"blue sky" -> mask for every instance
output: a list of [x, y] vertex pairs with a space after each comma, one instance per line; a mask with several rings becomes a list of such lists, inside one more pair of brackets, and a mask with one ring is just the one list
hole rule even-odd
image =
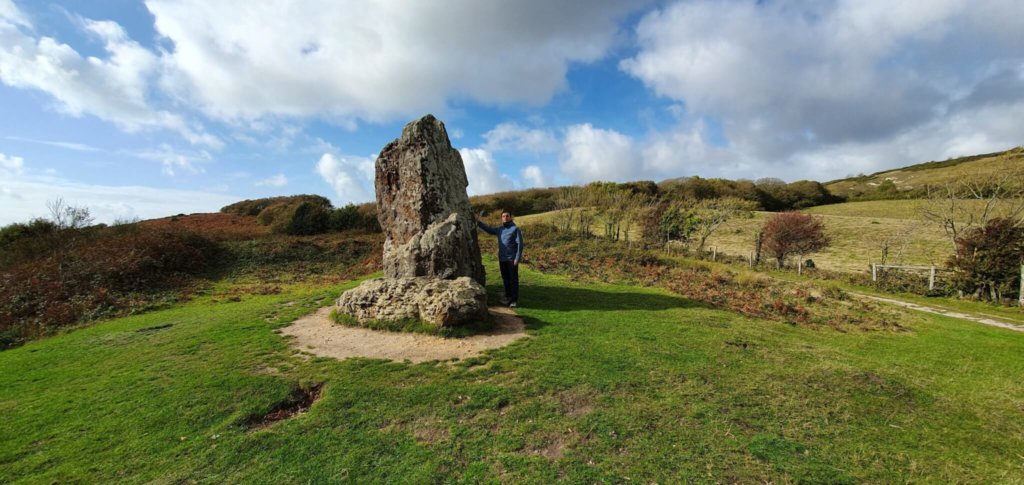
[[373, 199], [372, 168], [377, 151], [400, 134], [403, 124], [430, 112], [444, 121], [465, 162], [472, 194], [529, 187], [689, 176], [826, 180], [919, 162], [1005, 149], [1024, 143], [1024, 41], [1019, 0], [890, 2], [878, 1], [489, 1], [410, 2], [122, 0], [97, 2], [0, 0], [0, 225], [47, 214], [46, 203], [59, 197], [92, 210], [98, 221], [212, 211], [240, 199], [307, 193], [326, 195], [337, 205]]

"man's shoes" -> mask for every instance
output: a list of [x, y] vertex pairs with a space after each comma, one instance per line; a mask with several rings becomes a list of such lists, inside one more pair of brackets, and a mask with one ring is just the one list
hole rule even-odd
[[509, 303], [509, 307], [512, 308], [516, 308], [518, 306], [517, 302], [513, 301], [514, 302]]

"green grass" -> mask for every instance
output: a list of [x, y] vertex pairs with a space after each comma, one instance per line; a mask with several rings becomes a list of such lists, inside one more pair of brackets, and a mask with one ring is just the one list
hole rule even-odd
[[[0, 353], [0, 482], [262, 482], [266, 483], [351, 482], [679, 482], [1024, 482], [1024, 381], [1024, 335], [941, 317], [907, 315], [910, 333], [820, 331], [749, 319], [691, 302], [660, 290], [620, 285], [581, 285], [523, 268], [521, 309], [532, 338], [458, 363], [407, 364], [365, 359], [334, 360], [297, 355], [274, 330], [330, 302], [346, 287], [287, 286], [276, 295], [243, 295], [240, 302], [201, 299], [166, 310], [109, 321]], [[306, 413], [261, 429], [247, 429], [244, 422], [288, 400], [295, 389], [322, 383], [322, 398]]]

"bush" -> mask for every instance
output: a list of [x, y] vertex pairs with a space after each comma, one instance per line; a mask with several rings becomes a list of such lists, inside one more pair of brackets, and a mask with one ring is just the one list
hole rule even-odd
[[946, 263], [954, 272], [952, 283], [955, 288], [968, 294], [995, 302], [1001, 302], [1004, 298], [1018, 294], [1020, 282], [1020, 267], [1024, 250], [1024, 228], [1018, 226], [1013, 220], [999, 218], [988, 221], [984, 227], [970, 229], [956, 240], [956, 254]]
[[766, 221], [762, 229], [764, 250], [775, 258], [779, 267], [783, 267], [787, 257], [791, 255], [797, 255], [801, 256], [818, 251], [828, 246], [830, 242], [824, 231], [822, 220], [811, 215], [795, 212], [784, 212], [777, 214]]
[[55, 223], [41, 218], [37, 218], [27, 223], [16, 223], [0, 228], [0, 267], [5, 267], [21, 261], [42, 255], [52, 250], [52, 243], [59, 229]]
[[306, 235], [319, 234], [325, 232], [328, 227], [328, 223], [331, 213], [329, 207], [305, 201], [295, 207], [290, 217], [273, 226], [272, 229], [282, 226], [283, 230], [274, 232], [283, 232], [292, 235]]
[[344, 207], [335, 209], [331, 211], [327, 222], [327, 229], [331, 231], [362, 230], [373, 232], [380, 232], [381, 229], [378, 222], [376, 212], [376, 208], [374, 204], [366, 204], [359, 206], [353, 204], [349, 204]]
[[276, 233], [300, 235], [318, 234], [327, 231], [330, 214], [333, 207], [330, 201], [322, 196], [314, 195], [295, 195], [297, 196], [277, 197], [242, 201], [221, 208], [222, 213], [256, 216], [259, 223], [270, 227], [272, 232]]

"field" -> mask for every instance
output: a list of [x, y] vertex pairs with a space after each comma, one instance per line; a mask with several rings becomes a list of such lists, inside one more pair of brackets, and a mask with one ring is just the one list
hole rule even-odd
[[[635, 482], [726, 481], [761, 482], [1024, 481], [1022, 405], [1024, 335], [938, 317], [905, 316], [911, 332], [834, 332], [755, 320], [696, 304], [660, 290], [619, 285], [581, 285], [524, 269], [522, 314], [533, 337], [479, 358], [413, 365], [363, 359], [340, 361], [298, 355], [274, 330], [328, 302], [353, 283], [328, 287], [293, 285], [274, 295], [246, 294], [226, 283], [194, 301], [166, 310], [110, 321], [0, 353], [0, 406], [6, 421], [0, 432], [0, 482], [263, 482], [286, 483], [336, 481], [434, 482]], [[318, 384], [320, 397], [306, 413], [263, 427], [255, 419]]]
[[[953, 250], [942, 229], [936, 225], [917, 220], [869, 216], [848, 216], [809, 211], [823, 216], [826, 232], [832, 240], [831, 246], [820, 252], [808, 256], [819, 268], [847, 272], [870, 272], [870, 264], [880, 262], [882, 241], [892, 240], [888, 262], [893, 265], [898, 241], [907, 241], [899, 263], [913, 265], [935, 265], [941, 268]], [[727, 222], [708, 240], [708, 247], [717, 246], [721, 253], [746, 256], [752, 251], [755, 234], [772, 213], [758, 212], [752, 219], [740, 219]], [[914, 201], [882, 201], [901, 208], [902, 203]], [[859, 203], [848, 203], [830, 207], [836, 207]]]
[[[824, 217], [827, 234], [832, 238], [832, 246], [823, 251], [809, 256], [822, 269], [849, 272], [869, 272], [871, 262], [879, 262], [881, 257], [880, 241], [890, 239], [889, 263], [893, 265], [898, 245], [906, 242], [899, 263], [911, 265], [933, 265], [943, 267], [952, 250], [948, 239], [940, 226], [917, 219], [918, 200], [853, 202], [815, 207], [804, 211]], [[731, 220], [718, 229], [707, 241], [707, 250], [717, 247], [720, 254], [747, 257], [753, 250], [755, 234], [772, 212], [756, 212], [752, 218]], [[526, 231], [531, 223], [552, 222], [556, 217], [555, 212], [517, 217]], [[603, 228], [596, 223], [592, 230], [599, 235]], [[636, 238], [639, 234], [635, 230], [631, 237]]]

